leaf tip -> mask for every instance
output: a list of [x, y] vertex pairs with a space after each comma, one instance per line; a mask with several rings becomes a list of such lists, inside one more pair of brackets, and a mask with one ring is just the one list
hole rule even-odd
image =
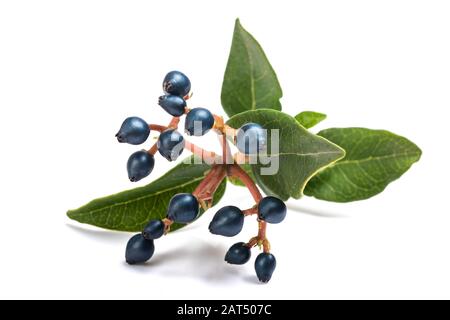
[[416, 144], [417, 152], [417, 161], [419, 161], [423, 153], [423, 152], [420, 147], [419, 148]]
[[338, 161], [344, 159], [347, 153], [345, 149], [342, 147], [336, 144], [335, 144], [340, 151], [340, 156], [338, 160]]
[[239, 18], [236, 18], [235, 23], [234, 32], [236, 32], [238, 30], [243, 28], [242, 26]]
[[74, 210], [69, 210], [66, 212], [66, 216], [71, 219], [73, 220], [74, 219], [74, 215], [73, 214]]
[[302, 111], [294, 117], [301, 125], [307, 129], [309, 129], [313, 127], [327, 118], [327, 115], [323, 113], [311, 111]]

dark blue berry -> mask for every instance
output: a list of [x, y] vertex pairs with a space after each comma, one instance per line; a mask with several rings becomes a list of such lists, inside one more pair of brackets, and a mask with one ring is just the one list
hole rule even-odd
[[122, 124], [120, 129], [116, 135], [117, 139], [120, 143], [127, 143], [137, 145], [141, 144], [146, 141], [150, 133], [149, 125], [142, 119], [138, 117], [130, 117], [126, 119]]
[[137, 234], [131, 238], [128, 242], [126, 249], [126, 262], [131, 265], [145, 262], [149, 260], [153, 256], [154, 252], [154, 244], [153, 240], [146, 240], [141, 234]]
[[199, 210], [199, 204], [197, 199], [192, 194], [186, 193], [180, 193], [173, 196], [169, 203], [167, 214], [167, 217], [171, 220], [175, 222], [182, 223], [188, 223], [193, 221], [198, 216]]
[[167, 160], [172, 161], [176, 160], [183, 151], [184, 150], [185, 142], [183, 136], [179, 132], [174, 129], [168, 129], [160, 134], [157, 144], [158, 150], [162, 156], [166, 158]]
[[255, 261], [255, 269], [257, 276], [259, 280], [260, 281], [264, 283], [268, 282], [271, 278], [274, 271], [276, 267], [276, 261], [275, 256], [269, 253], [260, 253], [257, 257]]
[[234, 206], [227, 206], [222, 208], [216, 213], [211, 222], [209, 226], [209, 229], [211, 233], [224, 236], [231, 237], [236, 235], [242, 230], [244, 222], [244, 215], [242, 211], [238, 208]]
[[259, 124], [253, 123], [247, 123], [240, 128], [237, 133], [236, 139], [236, 143], [237, 147], [242, 153], [247, 154], [255, 154], [262, 150], [266, 148], [267, 141], [266, 132]]
[[264, 198], [259, 202], [258, 207], [258, 215], [259, 219], [263, 220], [269, 223], [273, 223], [274, 224], [282, 222], [286, 216], [287, 210], [285, 203], [281, 200], [273, 196], [269, 196]]
[[194, 108], [187, 113], [185, 121], [185, 132], [191, 136], [201, 136], [207, 133], [214, 125], [214, 118], [211, 112], [204, 108]]
[[185, 112], [186, 105], [186, 101], [181, 97], [174, 95], [165, 95], [159, 97], [159, 105], [167, 112], [171, 115], [175, 117], [177, 117], [182, 116]]
[[151, 220], [144, 229], [142, 233], [143, 237], [148, 240], [151, 240], [160, 238], [164, 234], [165, 228], [164, 222], [161, 220]]
[[225, 261], [231, 264], [241, 265], [244, 264], [249, 261], [249, 260], [251, 256], [251, 251], [249, 247], [243, 242], [239, 242], [230, 247], [228, 251], [225, 256]]
[[163, 90], [168, 94], [176, 95], [180, 97], [184, 97], [189, 93], [191, 88], [191, 84], [189, 79], [186, 75], [181, 72], [177, 71], [170, 71], [165, 77], [163, 83]]
[[136, 182], [144, 178], [150, 174], [154, 167], [154, 156], [150, 154], [147, 151], [143, 150], [142, 151], [138, 151], [132, 154], [129, 158], [127, 164], [128, 176], [131, 182]]

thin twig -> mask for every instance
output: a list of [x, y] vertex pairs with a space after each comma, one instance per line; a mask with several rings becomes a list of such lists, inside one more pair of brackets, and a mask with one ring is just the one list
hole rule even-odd
[[235, 164], [234, 164], [229, 167], [229, 172], [231, 176], [237, 178], [248, 188], [254, 199], [256, 203], [257, 205], [262, 198], [262, 195], [256, 185], [251, 178], [239, 165]]
[[211, 203], [213, 198], [213, 196], [220, 184], [226, 176], [226, 171], [224, 165], [214, 165], [200, 184], [196, 188], [193, 193], [193, 194], [200, 202]]
[[244, 216], [248, 216], [253, 215], [258, 213], [257, 206], [255, 206], [253, 207], [242, 211], [244, 215]]
[[156, 124], [149, 124], [150, 131], [151, 130], [161, 132], [165, 131], [165, 130], [169, 128], [166, 126], [164, 126]]
[[155, 143], [154, 143], [152, 147], [148, 150], [148, 153], [152, 155], [155, 155], [158, 150], [157, 142]]
[[218, 164], [222, 163], [222, 160], [220, 156], [219, 156], [215, 153], [214, 152], [205, 150], [190, 142], [186, 140], [185, 141], [185, 149], [189, 150], [190, 152], [199, 157], [204, 161], [209, 164]]

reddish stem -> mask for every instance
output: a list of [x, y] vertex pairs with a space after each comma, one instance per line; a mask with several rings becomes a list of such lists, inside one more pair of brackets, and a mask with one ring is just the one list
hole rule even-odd
[[190, 142], [185, 140], [185, 148], [195, 155], [196, 155], [205, 161], [206, 163], [211, 164], [220, 163], [221, 161], [220, 156], [219, 156], [215, 153], [214, 152], [205, 150]]
[[[256, 203], [255, 207], [245, 210], [244, 211], [244, 215], [249, 215], [257, 213], [257, 205], [262, 198], [262, 196], [259, 190], [249, 175], [237, 164], [234, 164], [230, 166], [229, 172], [232, 176], [237, 178], [244, 183], [251, 193]], [[258, 233], [257, 237], [251, 239], [247, 246], [252, 247], [257, 244], [263, 246], [263, 250], [267, 253], [270, 252], [270, 244], [267, 238], [266, 233], [267, 223], [264, 221], [258, 220]]]
[[257, 206], [255, 206], [253, 207], [242, 211], [245, 216], [249, 216], [255, 214], [257, 214]]
[[[218, 116], [214, 115], [215, 122], [214, 127], [222, 136], [220, 140], [222, 147], [222, 159], [217, 154], [205, 150], [185, 140], [185, 148], [205, 161], [214, 164], [211, 169], [194, 191], [193, 194], [198, 200], [206, 211], [212, 204], [213, 196], [220, 184], [227, 175], [234, 177], [242, 181], [249, 190], [256, 203], [254, 207], [244, 210], [243, 213], [246, 216], [257, 214], [257, 205], [262, 198], [262, 195], [254, 182], [248, 174], [236, 163], [229, 165], [222, 163], [230, 163], [229, 158], [231, 155], [231, 150], [228, 143], [227, 134], [231, 134], [234, 143], [235, 142], [236, 130], [224, 124], [223, 118]], [[250, 240], [247, 246], [252, 247], [256, 245], [262, 245], [265, 253], [270, 252], [270, 244], [266, 236], [267, 223], [258, 219], [258, 235]], [[173, 117], [168, 126], [163, 126], [155, 124], [150, 124], [149, 128], [155, 131], [162, 132], [170, 128], [178, 128], [180, 117]], [[167, 218], [163, 219], [165, 226], [165, 233], [168, 232], [173, 221]], [[157, 144], [155, 143], [148, 152], [151, 154], [155, 154], [157, 150]]]
[[262, 195], [257, 187], [251, 178], [239, 165], [235, 164], [234, 164], [229, 167], [229, 174], [233, 177], [237, 178], [243, 182], [244, 184], [249, 190], [256, 203], [257, 205], [262, 198]]
[[270, 252], [270, 244], [268, 240], [266, 235], [267, 223], [264, 221], [258, 220], [258, 235], [259, 243], [262, 244], [264, 253], [265, 252], [268, 253]]
[[213, 115], [215, 120], [214, 127], [220, 134], [221, 132], [221, 140], [219, 136], [219, 138], [222, 146], [222, 157], [226, 164], [230, 164], [234, 163], [233, 156], [232, 158], [231, 151], [230, 146], [229, 146], [227, 138], [230, 134], [230, 132], [233, 139], [233, 144], [235, 139], [236, 130], [232, 128], [225, 124], [223, 117], [217, 115]]
[[251, 248], [257, 245], [258, 243], [258, 237], [255, 237], [251, 238], [249, 242], [245, 245], [247, 245], [247, 247]]
[[237, 132], [238, 130], [229, 126], [230, 125], [224, 124], [223, 130], [226, 134], [228, 136], [232, 138], [233, 143], [235, 143]]
[[218, 131], [223, 133], [224, 131], [225, 126], [224, 122], [223, 117], [217, 115], [213, 115], [215, 121], [214, 124], [214, 129], [218, 130]]
[[227, 137], [225, 133], [223, 133], [221, 137], [219, 137], [220, 142], [222, 147], [222, 159], [224, 159], [225, 163], [228, 164], [233, 164], [234, 162], [232, 155], [232, 153], [228, 142]]
[[259, 220], [258, 223], [258, 237], [261, 241], [262, 240], [266, 239], [266, 229], [267, 223], [264, 221]]
[[178, 117], [173, 117], [168, 126], [169, 128], [173, 128], [177, 129], [178, 127], [179, 121], [180, 123], [180, 118]]
[[164, 126], [156, 124], [149, 124], [150, 131], [151, 130], [161, 132], [165, 131], [168, 127], [166, 126]]
[[251, 238], [247, 244], [245, 245], [250, 248], [251, 248], [257, 245], [262, 246], [265, 253], [269, 253], [270, 251], [270, 244], [267, 238], [266, 233], [267, 223], [263, 221], [259, 220], [258, 221], [258, 235], [255, 237]]
[[215, 173], [218, 169], [218, 166], [213, 166], [212, 168], [205, 177], [196, 188], [193, 193], [197, 198], [204, 189], [205, 187], [209, 182], [215, 174]]
[[[251, 178], [239, 165], [235, 163], [228, 165], [231, 161], [231, 150], [228, 143], [227, 135], [232, 137], [234, 144], [237, 131], [225, 124], [222, 117], [214, 115], [215, 122], [214, 127], [222, 136], [220, 140], [222, 147], [222, 159], [217, 154], [205, 150], [185, 140], [185, 148], [208, 163], [214, 164], [209, 172], [196, 188], [193, 193], [203, 208], [206, 210], [212, 205], [213, 196], [220, 184], [227, 175], [234, 177], [242, 181], [249, 190], [257, 205], [242, 212], [246, 217], [257, 213], [257, 206], [262, 197], [261, 193]], [[262, 245], [264, 252], [270, 252], [270, 244], [266, 236], [267, 223], [258, 219], [258, 235], [250, 240], [247, 246], [252, 247], [256, 245]], [[162, 132], [170, 128], [177, 128], [180, 121], [180, 117], [173, 117], [168, 126], [153, 124], [148, 125], [151, 130]], [[165, 234], [169, 231], [173, 221], [167, 218], [163, 220], [165, 227]], [[155, 143], [148, 152], [153, 155], [157, 150], [157, 143]], [[186, 108], [186, 114], [190, 109]]]
[[[228, 160], [227, 153], [227, 147], [229, 147], [227, 142], [226, 137], [223, 133], [221, 137], [222, 139], [219, 141], [221, 141], [222, 149], [222, 157], [226, 162], [227, 164], [227, 158]], [[218, 138], [220, 139], [220, 137]]]
[[204, 203], [211, 202], [214, 194], [218, 187], [222, 181], [226, 176], [226, 171], [224, 165], [214, 165], [203, 180], [197, 187], [194, 191], [192, 195], [196, 196], [199, 201]]
[[157, 143], [158, 142], [154, 143], [152, 147], [148, 150], [148, 153], [152, 155], [155, 155], [158, 149]]
[[164, 224], [164, 234], [167, 234], [170, 230], [171, 225], [175, 222], [174, 221], [170, 219], [166, 218], [162, 219], [162, 220]]
[[156, 124], [149, 124], [150, 131], [151, 130], [152, 130], [160, 132], [164, 131], [169, 128], [178, 128], [178, 125], [180, 121], [180, 118], [178, 117], [173, 117], [167, 126], [160, 125]]

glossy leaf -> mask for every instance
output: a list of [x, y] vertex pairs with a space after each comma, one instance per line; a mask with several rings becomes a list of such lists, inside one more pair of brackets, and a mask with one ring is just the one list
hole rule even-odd
[[[265, 193], [277, 196], [282, 199], [286, 200], [290, 197], [297, 198], [301, 197], [304, 188], [309, 179], [320, 170], [340, 159], [344, 156], [345, 152], [338, 146], [324, 138], [311, 133], [303, 127], [292, 117], [284, 113], [273, 110], [256, 110], [242, 113], [231, 118], [227, 123], [232, 127], [237, 128], [246, 123], [251, 122], [256, 122], [268, 130], [268, 144], [267, 155], [272, 158], [271, 163], [265, 164], [261, 161], [252, 165], [252, 170], [258, 185], [262, 188]], [[270, 167], [275, 168], [278, 160], [278, 170], [275, 174], [269, 175], [265, 174], [262, 169], [266, 170]], [[278, 132], [279, 140], [272, 141], [276, 136]], [[271, 131], [276, 128], [278, 131]]]
[[279, 100], [282, 96], [282, 91], [276, 75], [263, 50], [253, 36], [244, 29], [238, 19], [236, 21], [231, 48], [222, 86], [221, 101], [224, 109], [228, 116], [232, 116], [245, 111], [263, 108], [281, 110], [281, 105]]
[[295, 118], [301, 125], [307, 129], [314, 127], [316, 125], [327, 118], [325, 114], [311, 111], [303, 111], [296, 115]]
[[[181, 193], [191, 193], [204, 177], [204, 176], [210, 168], [207, 164], [189, 164], [181, 163], [158, 179], [148, 185], [94, 200], [76, 210], [71, 210], [67, 212], [68, 217], [79, 222], [88, 224], [107, 229], [123, 231], [130, 231], [137, 232], [142, 230], [149, 220], [154, 219], [160, 219], [165, 217], [169, 201], [174, 194]], [[214, 204], [218, 202], [225, 192], [226, 180], [224, 180], [217, 190], [214, 199]], [[185, 225], [174, 224], [171, 229], [173, 231]]]
[[333, 128], [320, 131], [319, 135], [343, 147], [347, 152], [345, 158], [322, 171], [309, 182], [305, 190], [305, 194], [319, 199], [337, 202], [346, 202], [367, 199], [383, 191], [389, 183], [397, 179], [410, 168], [412, 164], [420, 160], [421, 150], [413, 143], [405, 138], [383, 130], [373, 130], [362, 128]]

